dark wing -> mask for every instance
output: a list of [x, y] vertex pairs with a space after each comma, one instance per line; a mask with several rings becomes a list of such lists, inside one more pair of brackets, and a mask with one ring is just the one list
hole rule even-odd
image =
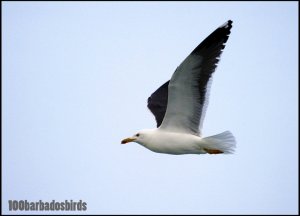
[[168, 89], [168, 97], [167, 110], [160, 128], [175, 132], [192, 133], [190, 134], [200, 135], [199, 126], [201, 129], [208, 100], [208, 84], [211, 79], [212, 74], [215, 70], [221, 54], [226, 42], [228, 39], [232, 25], [232, 21], [230, 20], [218, 28], [212, 33], [200, 44], [195, 48], [192, 52], [179, 66], [174, 73], [170, 81]]
[[147, 107], [148, 107], [155, 117], [157, 124], [157, 126], [158, 128], [161, 124], [165, 115], [166, 109], [167, 109], [168, 93], [168, 89], [169, 81], [167, 81], [167, 82], [157, 89], [148, 99], [148, 103]]

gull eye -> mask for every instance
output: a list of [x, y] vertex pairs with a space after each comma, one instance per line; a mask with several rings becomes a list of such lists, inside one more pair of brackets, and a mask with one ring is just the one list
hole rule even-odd
[[137, 133], [136, 136], [139, 137], [140, 135], [141, 134]]

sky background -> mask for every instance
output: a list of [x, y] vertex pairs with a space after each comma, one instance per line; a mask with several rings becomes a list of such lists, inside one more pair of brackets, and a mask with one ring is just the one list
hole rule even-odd
[[[2, 212], [8, 214], [25, 212], [8, 212], [8, 200], [48, 201], [81, 200], [87, 202], [87, 211], [74, 213], [105, 214], [296, 214], [298, 210], [298, 19], [298, 2], [89, 2], [2, 2]], [[170, 78], [176, 68], [193, 49], [209, 34], [229, 19], [233, 20], [233, 28], [212, 83], [209, 103], [203, 130], [205, 137], [229, 130], [235, 135], [237, 142], [236, 154], [230, 155], [184, 155], [178, 156], [154, 153], [135, 143], [120, 145], [121, 140], [144, 128], [156, 127], [154, 116], [147, 110], [146, 103], [148, 96]], [[71, 212], [47, 212], [61, 214]]]

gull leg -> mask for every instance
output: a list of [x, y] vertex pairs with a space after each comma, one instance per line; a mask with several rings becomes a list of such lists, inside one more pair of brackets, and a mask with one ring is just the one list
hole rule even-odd
[[210, 154], [218, 154], [225, 153], [220, 150], [214, 149], [210, 149], [204, 148], [205, 151]]

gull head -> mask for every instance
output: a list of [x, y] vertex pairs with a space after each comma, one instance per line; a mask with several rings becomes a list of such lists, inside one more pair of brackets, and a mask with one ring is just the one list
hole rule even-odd
[[149, 137], [151, 137], [152, 131], [153, 130], [142, 130], [138, 132], [134, 135], [130, 137], [126, 138], [121, 141], [121, 144], [126, 144], [130, 142], [135, 142], [143, 145], [143, 144], [149, 140]]

